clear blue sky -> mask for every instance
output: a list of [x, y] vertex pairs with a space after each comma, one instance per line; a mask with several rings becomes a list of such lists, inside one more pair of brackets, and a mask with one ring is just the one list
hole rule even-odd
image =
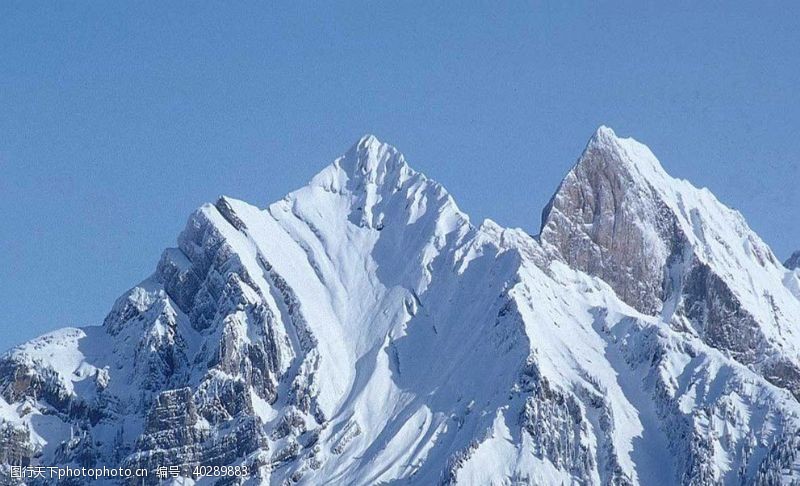
[[59, 326], [99, 324], [117, 296], [152, 272], [163, 248], [173, 245], [191, 210], [223, 193], [263, 206], [302, 184], [367, 131], [401, 148], [413, 166], [443, 183], [476, 222], [486, 217], [537, 233], [540, 211], [597, 126], [602, 123], [649, 144], [669, 172], [709, 188], [726, 203], [740, 210], [782, 259], [800, 245], [800, 193], [798, 189], [800, 146], [800, 3], [737, 5], [733, 2], [653, 6], [602, 1], [586, 3], [499, 3], [371, 2], [298, 2], [281, 2], [280, 9], [261, 2], [89, 2], [2, 2], [0, 11], [0, 349]]

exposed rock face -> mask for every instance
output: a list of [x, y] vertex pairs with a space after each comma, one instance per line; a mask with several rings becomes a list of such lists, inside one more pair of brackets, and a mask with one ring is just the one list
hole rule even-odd
[[[239, 415], [230, 420], [217, 422], [226, 424], [225, 430], [210, 427], [210, 422], [204, 421], [197, 408], [191, 389], [184, 389], [166, 391], [159, 394], [147, 416], [144, 431], [137, 440], [134, 453], [127, 457], [124, 466], [130, 468], [142, 468], [153, 470], [164, 464], [175, 465], [186, 471], [192, 471], [195, 466], [221, 466], [236, 462], [252, 453], [266, 448], [266, 441], [262, 434], [261, 420], [252, 413]], [[240, 393], [231, 397], [234, 400], [241, 400], [246, 394]]]
[[573, 267], [600, 277], [610, 284], [623, 300], [646, 314], [654, 315], [660, 311], [665, 295], [664, 270], [671, 255], [682, 247], [682, 237], [676, 219], [618, 145], [616, 137], [610, 129], [602, 128], [591, 139], [578, 163], [567, 175], [543, 212], [540, 238], [545, 245], [553, 248]]
[[247, 466], [248, 478], [224, 477], [217, 484], [616, 484], [777, 484], [800, 480], [796, 449], [800, 426], [797, 362], [800, 279], [781, 265], [741, 218], [707, 193], [666, 175], [647, 148], [600, 129], [545, 211], [540, 239], [487, 221], [474, 227], [442, 186], [410, 168], [397, 150], [368, 135], [301, 189], [263, 210], [226, 197], [195, 211], [174, 248], [164, 251], [153, 275], [118, 299], [101, 327], [59, 330], [14, 349], [0, 357], [0, 477], [9, 480], [12, 465], [146, 468], [175, 466], [190, 477], [196, 466]]
[[800, 315], [797, 297], [786, 283], [785, 272], [768, 247], [748, 228], [741, 215], [723, 206], [705, 189], [701, 190], [667, 175], [648, 148], [631, 139], [619, 139], [609, 128], [601, 127], [590, 141], [575, 167], [569, 172], [543, 213], [540, 240], [545, 248], [571, 266], [601, 278], [610, 285], [621, 299], [646, 315], [659, 315], [678, 329], [689, 328], [711, 346], [729, 353], [740, 362], [758, 370], [772, 382], [788, 389], [800, 397], [800, 349], [795, 316]]
[[3, 423], [0, 427], [0, 463], [15, 466], [27, 466], [31, 464], [31, 460], [36, 450], [31, 443], [29, 431], [22, 427], [16, 427], [12, 424], [8, 423]]
[[800, 268], [800, 251], [796, 251], [788, 258], [784, 264], [785, 267], [789, 269], [795, 269]]
[[552, 388], [546, 378], [541, 376], [532, 361], [524, 376], [525, 391], [530, 393], [526, 400], [520, 420], [524, 429], [530, 436], [534, 455], [545, 458], [559, 468], [568, 471], [576, 477], [590, 477], [597, 466], [597, 458], [586, 442], [590, 434], [588, 421], [584, 418], [579, 401], [572, 394], [564, 394], [560, 390]]

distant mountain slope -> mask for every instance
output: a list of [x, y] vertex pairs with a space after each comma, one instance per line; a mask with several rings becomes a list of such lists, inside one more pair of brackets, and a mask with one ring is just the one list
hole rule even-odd
[[[786, 270], [738, 214], [723, 206], [708, 192], [669, 177], [646, 147], [600, 128], [545, 210], [539, 238], [486, 221], [474, 226], [443, 187], [412, 169], [396, 149], [368, 135], [299, 190], [263, 210], [226, 196], [195, 211], [174, 247], [164, 252], [154, 274], [118, 299], [102, 326], [59, 330], [13, 349], [0, 358], [0, 460], [7, 481], [14, 465], [120, 466], [148, 468], [247, 465], [248, 478], [228, 478], [228, 484], [694, 484], [773, 484], [800, 480], [800, 414], [798, 366], [800, 304], [796, 273]], [[194, 478], [180, 483], [215, 484], [219, 478]]]
[[800, 268], [800, 251], [795, 251], [790, 257], [784, 264], [785, 268], [792, 269]]

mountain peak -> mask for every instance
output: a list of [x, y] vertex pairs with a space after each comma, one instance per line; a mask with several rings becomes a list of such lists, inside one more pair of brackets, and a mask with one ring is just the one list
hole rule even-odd
[[659, 198], [654, 187], [668, 187], [670, 179], [647, 147], [632, 139], [618, 137], [612, 129], [604, 125], [599, 127], [590, 139], [577, 162], [566, 175], [543, 212], [540, 240], [546, 248], [553, 250], [571, 266], [606, 280], [623, 300], [645, 314], [655, 315], [661, 309], [661, 262], [668, 256], [658, 231], [640, 231], [639, 228], [653, 226], [654, 217], [659, 216]]
[[366, 134], [339, 160], [339, 164], [348, 174], [349, 178], [359, 178], [377, 183], [388, 174], [407, 167], [404, 157], [394, 146], [382, 142], [375, 136], [371, 134]]
[[623, 171], [628, 172], [640, 182], [646, 181], [652, 184], [660, 184], [674, 180], [666, 172], [651, 150], [645, 145], [633, 138], [625, 138], [618, 136], [612, 128], [601, 125], [589, 140], [586, 147], [577, 164], [579, 166], [583, 164], [601, 164], [607, 166], [607, 169], [616, 172]]
[[608, 144], [613, 142], [617, 140], [618, 138], [614, 130], [606, 125], [600, 125], [590, 139], [589, 144]]
[[391, 181], [395, 184], [410, 177], [419, 174], [408, 166], [402, 153], [392, 145], [381, 141], [375, 136], [371, 134], [365, 134], [341, 156], [314, 177], [311, 182], [311, 186], [318, 186], [330, 191], [337, 192], [343, 191], [360, 193], [370, 186], [382, 186]]
[[[667, 264], [686, 257], [681, 248], [691, 248], [701, 262], [715, 261], [727, 268], [722, 262], [734, 262], [748, 267], [753, 259], [762, 270], [771, 265], [770, 251], [747, 227], [741, 215], [723, 205], [707, 190], [694, 187], [686, 181], [676, 179], [668, 175], [648, 147], [632, 138], [621, 138], [610, 128], [601, 125], [590, 139], [576, 164], [567, 174], [543, 213], [540, 237], [545, 245], [553, 248], [573, 266], [604, 279], [611, 284], [624, 300], [642, 312], [653, 315], [660, 312], [668, 289], [664, 277]], [[741, 246], [730, 244], [735, 240], [742, 240]]]
[[[686, 181], [673, 178], [666, 173], [649, 148], [633, 139], [618, 138], [608, 127], [600, 127], [545, 209], [539, 237], [543, 247], [572, 267], [603, 279], [610, 285], [621, 299], [642, 313], [658, 317], [679, 329], [691, 329], [713, 347], [726, 350], [743, 364], [754, 363], [754, 350], [774, 358], [778, 364], [764, 365], [760, 370], [768, 380], [790, 390], [800, 398], [800, 369], [794, 364], [792, 355], [800, 350], [791, 336], [794, 324], [790, 317], [800, 311], [797, 300], [783, 281], [785, 271], [766, 244], [750, 229], [741, 214], [723, 205], [708, 189], [698, 189]], [[781, 357], [782, 350], [791, 350], [787, 359]], [[785, 265], [790, 268], [797, 263], [791, 259]]]
[[368, 133], [363, 135], [355, 145], [355, 147], [360, 148], [366, 148], [375, 146], [379, 146], [382, 144], [378, 138], [374, 134]]

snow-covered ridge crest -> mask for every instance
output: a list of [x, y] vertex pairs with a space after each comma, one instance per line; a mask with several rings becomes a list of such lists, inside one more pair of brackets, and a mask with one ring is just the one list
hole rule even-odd
[[335, 191], [364, 189], [366, 185], [372, 184], [381, 185], [390, 181], [394, 182], [419, 174], [409, 167], [403, 155], [394, 147], [380, 141], [374, 135], [366, 134], [342, 156], [338, 158], [328, 167], [315, 176], [311, 181], [311, 185], [318, 185]]
[[349, 219], [356, 224], [373, 228], [381, 228], [387, 211], [398, 211], [411, 224], [428, 210], [428, 204], [434, 203], [436, 207], [442, 205], [442, 210], [469, 226], [469, 218], [458, 207], [454, 199], [442, 185], [410, 167], [402, 154], [394, 147], [369, 134], [364, 136], [345, 153], [313, 178], [307, 187], [286, 196], [291, 200], [295, 195], [320, 188], [327, 192], [348, 196], [351, 209]]
[[[646, 484], [774, 483], [800, 476], [795, 444], [800, 443], [800, 404], [791, 394], [791, 371], [766, 338], [768, 328], [716, 264], [745, 257], [703, 249], [668, 199], [673, 184], [645, 147], [601, 127], [559, 189], [540, 239], [489, 221], [474, 227], [442, 186], [410, 168], [398, 150], [367, 135], [304, 186], [264, 209], [225, 196], [193, 212], [175, 247], [164, 251], [154, 274], [118, 299], [102, 326], [63, 330], [35, 340], [0, 357], [0, 475], [16, 464], [125, 467], [246, 465], [252, 473], [245, 484]], [[716, 334], [708, 296], [742, 308], [726, 329], [761, 338], [750, 355]], [[619, 242], [635, 256], [659, 252], [658, 265], [636, 267], [641, 281], [613, 278], [636, 261], [621, 259]], [[695, 211], [705, 238], [714, 238], [716, 209], [687, 203], [680, 189], [681, 203]], [[773, 294], [775, 313], [793, 313], [770, 281], [753, 279], [753, 286]], [[662, 288], [664, 264], [671, 284]], [[735, 270], [759, 275], [747, 265]]]
[[613, 129], [602, 124], [590, 139], [584, 150], [584, 154], [596, 150], [600, 151], [613, 152], [619, 155], [614, 161], [626, 165], [629, 170], [638, 174], [644, 180], [663, 182], [670, 182], [670, 177], [656, 157], [648, 147], [633, 138], [625, 138], [617, 136]]

